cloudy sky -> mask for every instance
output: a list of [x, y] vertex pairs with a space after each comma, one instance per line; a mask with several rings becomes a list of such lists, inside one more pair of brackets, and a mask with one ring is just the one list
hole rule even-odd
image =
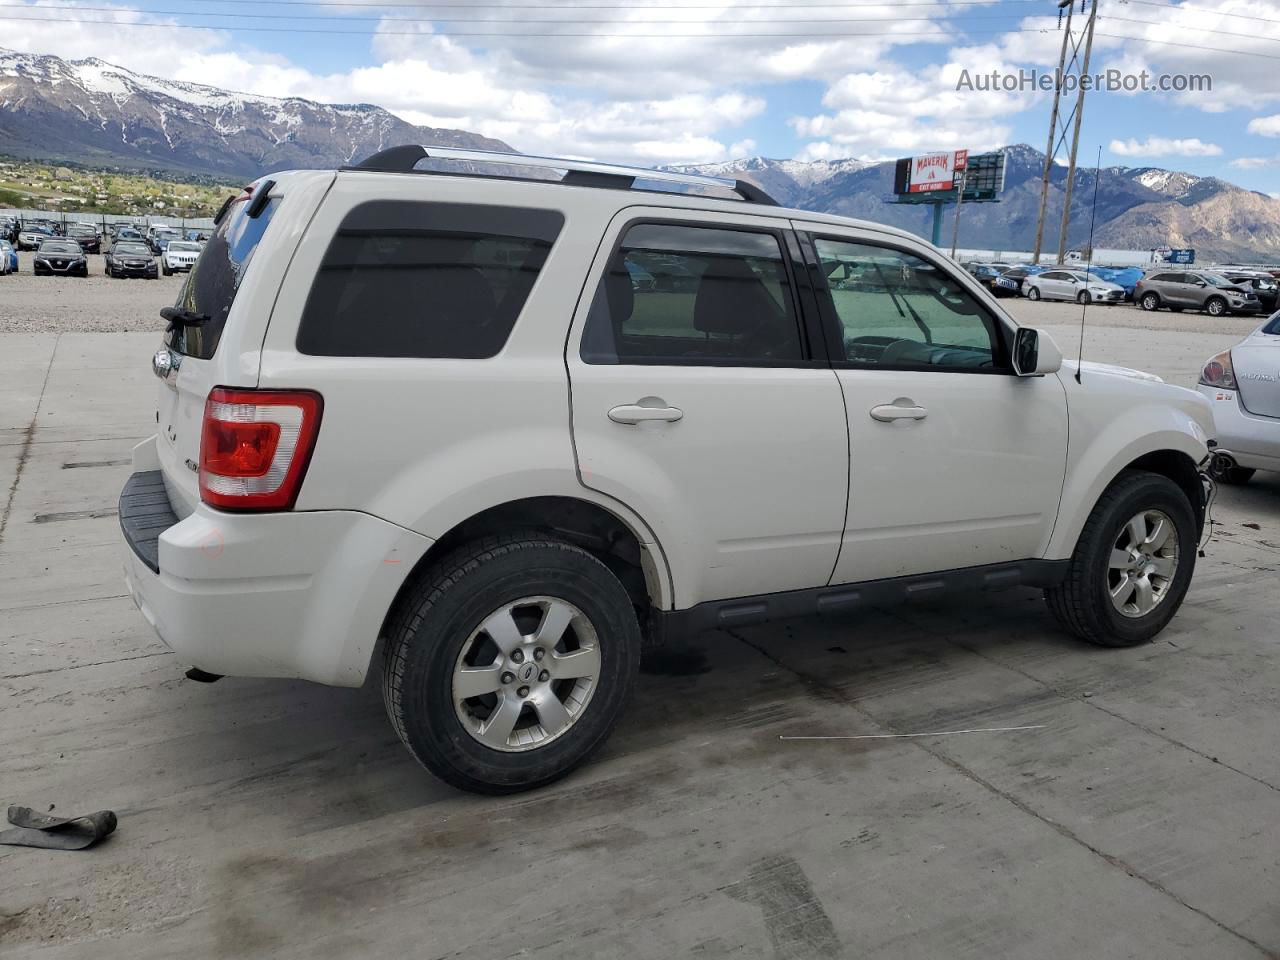
[[[876, 5], [865, 0], [705, 2], [694, 0], [497, 0], [493, 3], [354, 0], [153, 0], [124, 4], [101, 0], [6, 0], [0, 4], [0, 47], [74, 58], [94, 56], [150, 74], [267, 95], [380, 104], [412, 122], [471, 130], [502, 139], [521, 150], [650, 164], [723, 160], [748, 155], [803, 158], [886, 158], [935, 149], [981, 149], [1017, 141], [1045, 147], [1050, 94], [956, 89], [961, 77], [1056, 66], [1061, 42], [1055, 0], [904, 0]], [[1101, 0], [1091, 72], [1211, 75], [1211, 92], [1090, 94], [1084, 121], [1082, 154], [1091, 158], [1102, 145], [1104, 163], [1163, 166], [1216, 175], [1268, 193], [1280, 191], [1280, 7], [1278, 0]]]

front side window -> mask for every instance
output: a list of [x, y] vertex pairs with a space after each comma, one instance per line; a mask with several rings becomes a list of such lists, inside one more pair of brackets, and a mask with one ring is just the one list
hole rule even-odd
[[939, 266], [905, 251], [856, 242], [819, 238], [814, 241], [822, 274], [844, 278], [838, 284], [827, 282], [846, 360], [851, 364], [909, 368], [1004, 369], [997, 320], [952, 276]]
[[772, 233], [679, 224], [641, 223], [628, 228], [610, 261], [592, 303], [582, 341], [581, 356], [586, 363], [684, 364], [759, 366], [794, 364], [804, 357], [790, 282], [777, 236]]
[[476, 359], [492, 357], [502, 349], [563, 225], [563, 216], [557, 211], [448, 203], [376, 201], [357, 206], [345, 217], [326, 252], [304, 308], [297, 338], [298, 351], [309, 355], [336, 356]]

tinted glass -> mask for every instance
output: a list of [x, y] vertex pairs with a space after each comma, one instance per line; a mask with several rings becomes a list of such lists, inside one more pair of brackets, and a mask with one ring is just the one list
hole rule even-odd
[[998, 328], [993, 317], [963, 288], [959, 280], [940, 267], [910, 253], [871, 245], [826, 239], [815, 240], [821, 271], [826, 277], [847, 360], [855, 364], [916, 368], [994, 369], [1002, 366]]
[[168, 335], [168, 344], [174, 351], [206, 360], [213, 356], [236, 295], [258, 246], [280, 202], [280, 197], [269, 201], [258, 217], [250, 219], [246, 214], [246, 203], [235, 204], [225, 217], [186, 280], [175, 305], [180, 308], [209, 318], [202, 326], [175, 326]]
[[706, 227], [664, 224], [641, 224], [629, 228], [611, 261], [596, 293], [582, 341], [581, 356], [588, 363], [763, 365], [793, 363], [804, 358], [790, 284], [777, 237], [772, 234]]
[[503, 347], [562, 226], [564, 217], [556, 211], [459, 204], [377, 202], [360, 205], [347, 215], [326, 252], [305, 307], [297, 339], [298, 351], [312, 355], [479, 359], [493, 356]]
[[144, 244], [138, 243], [117, 243], [113, 250], [113, 254], [121, 256], [134, 256], [151, 257], [151, 250]]

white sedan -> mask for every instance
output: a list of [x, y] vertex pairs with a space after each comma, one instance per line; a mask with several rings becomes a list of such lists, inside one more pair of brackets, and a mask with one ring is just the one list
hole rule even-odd
[[1053, 270], [1026, 278], [1023, 284], [1023, 293], [1031, 300], [1048, 299], [1068, 300], [1083, 303], [1095, 302], [1111, 304], [1125, 301], [1125, 290], [1118, 285], [1082, 271], [1064, 270]]
[[1280, 311], [1234, 347], [1211, 358], [1202, 369], [1198, 389], [1211, 402], [1219, 445], [1214, 459], [1212, 472], [1218, 480], [1228, 483], [1246, 483], [1258, 469], [1280, 471], [1280, 316]]

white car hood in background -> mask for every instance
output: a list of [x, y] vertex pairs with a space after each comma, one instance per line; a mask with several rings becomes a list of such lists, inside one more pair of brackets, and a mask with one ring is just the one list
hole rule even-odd
[[[1104, 363], [1089, 361], [1083, 361], [1078, 365], [1082, 376], [1089, 373], [1119, 376], [1152, 382], [1163, 383], [1163, 378], [1153, 374], [1135, 369]], [[1077, 362], [1072, 360], [1064, 360], [1062, 369], [1067, 370], [1074, 376], [1077, 368]]]

